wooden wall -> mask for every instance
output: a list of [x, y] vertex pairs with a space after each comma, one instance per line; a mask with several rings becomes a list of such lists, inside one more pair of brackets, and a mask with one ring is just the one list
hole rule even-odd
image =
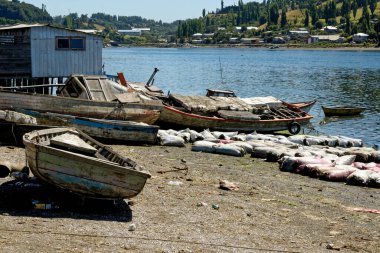
[[17, 30], [8, 30], [0, 31], [0, 77], [16, 76], [17, 77], [27, 77], [31, 76], [31, 58], [30, 35], [30, 29], [19, 29]]

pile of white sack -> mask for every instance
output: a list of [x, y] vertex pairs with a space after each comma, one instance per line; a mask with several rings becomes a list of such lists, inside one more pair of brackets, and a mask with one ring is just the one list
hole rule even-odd
[[287, 137], [280, 135], [260, 134], [254, 133], [250, 134], [246, 134], [235, 132], [221, 132], [205, 130], [201, 132], [197, 132], [189, 129], [179, 131], [171, 130], [159, 130], [158, 139], [161, 145], [170, 146], [184, 147], [186, 143], [193, 143], [192, 147], [192, 151], [227, 155], [240, 157], [250, 153], [253, 158], [265, 159], [269, 162], [280, 162], [280, 170], [284, 171], [306, 175], [313, 177], [331, 181], [339, 181], [351, 184], [374, 187], [380, 187], [380, 152], [372, 148], [364, 147], [362, 140], [341, 136], [317, 136], [299, 135]]
[[356, 155], [347, 155], [334, 158], [333, 157], [325, 158], [316, 156], [304, 157], [283, 157], [280, 165], [280, 170], [288, 172], [300, 174], [311, 177], [329, 181], [340, 182], [346, 182], [349, 184], [380, 188], [380, 164], [372, 162], [370, 163], [355, 162], [356, 158]]

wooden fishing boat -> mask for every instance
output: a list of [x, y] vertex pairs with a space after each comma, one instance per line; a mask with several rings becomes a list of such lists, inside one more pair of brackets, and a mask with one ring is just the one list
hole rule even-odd
[[151, 125], [129, 121], [107, 120], [81, 117], [52, 113], [40, 113], [35, 111], [25, 110], [18, 110], [22, 113], [36, 118], [38, 125], [73, 127], [80, 130], [93, 137], [97, 138], [121, 141], [145, 143], [155, 144], [159, 127], [155, 125]]
[[362, 107], [354, 107], [340, 106], [328, 107], [322, 106], [322, 108], [326, 117], [337, 116], [355, 116], [360, 114], [365, 111], [366, 108]]
[[317, 101], [316, 99], [314, 100], [309, 101], [301, 102], [288, 103], [284, 101], [281, 101], [288, 106], [293, 106], [302, 110], [308, 113], [309, 113], [312, 107], [314, 106]]
[[133, 161], [118, 154], [110, 148], [98, 142], [80, 131], [67, 128], [56, 128], [36, 131], [25, 134], [23, 138], [28, 165], [34, 175], [45, 182], [53, 185], [90, 198], [109, 199], [121, 199], [133, 197], [140, 193], [144, 186], [147, 179], [151, 177], [149, 173], [145, 171]]
[[292, 134], [296, 134], [300, 132], [302, 126], [308, 125], [313, 116], [297, 108], [291, 107], [287, 107], [283, 105], [276, 108], [266, 106], [259, 108], [254, 108], [237, 97], [218, 97], [196, 96], [185, 96], [172, 94], [164, 100], [164, 108], [157, 123], [164, 127], [169, 127], [199, 129], [208, 129], [223, 131], [235, 131], [250, 132], [254, 131], [263, 132], [270, 132], [284, 130], [288, 130]]
[[[20, 109], [24, 109], [42, 112], [48, 112], [92, 118], [141, 122], [149, 124], [154, 124], [159, 117], [162, 105], [159, 101], [150, 99], [138, 93], [122, 93], [118, 94], [107, 81], [106, 77], [98, 76], [73, 76], [68, 79], [63, 87], [58, 88], [56, 96], [44, 94], [15, 91], [9, 91], [15, 88], [3, 87], [0, 91], [0, 109], [9, 110]], [[26, 86], [21, 89], [33, 90], [33, 88]]]
[[[317, 101], [316, 99], [310, 101], [298, 102], [291, 103], [279, 100], [273, 97], [257, 97], [258, 98], [252, 97], [254, 98], [244, 98], [243, 101], [244, 99], [247, 103], [254, 102], [250, 105], [254, 105], [258, 103], [263, 103], [267, 102], [269, 105], [274, 103], [278, 103], [278, 104], [282, 103], [288, 107], [293, 107], [298, 108], [306, 112], [309, 112], [313, 106], [314, 106]], [[228, 90], [223, 90], [207, 89], [206, 97], [237, 97], [234, 91]]]

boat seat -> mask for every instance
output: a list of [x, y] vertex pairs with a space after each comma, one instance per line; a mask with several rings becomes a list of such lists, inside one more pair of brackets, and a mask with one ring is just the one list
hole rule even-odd
[[50, 142], [51, 146], [58, 148], [61, 148], [66, 149], [72, 152], [76, 152], [87, 155], [94, 156], [97, 151], [97, 149], [87, 143], [77, 135], [68, 133], [65, 133], [65, 134], [57, 136], [51, 139]]
[[219, 116], [225, 119], [242, 120], [259, 120], [261, 119], [259, 115], [253, 114], [252, 112], [246, 111], [239, 111], [223, 110], [219, 110], [218, 113]]

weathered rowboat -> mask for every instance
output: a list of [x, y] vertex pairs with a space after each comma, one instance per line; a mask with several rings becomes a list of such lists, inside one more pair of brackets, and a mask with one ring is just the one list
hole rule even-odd
[[353, 116], [358, 115], [365, 111], [366, 108], [362, 107], [352, 107], [342, 106], [328, 107], [322, 106], [322, 108], [326, 117], [337, 116]]
[[309, 124], [312, 116], [297, 108], [282, 105], [276, 108], [265, 106], [261, 108], [254, 108], [237, 97], [217, 97], [195, 96], [185, 96], [172, 94], [164, 100], [164, 108], [157, 123], [165, 127], [172, 127], [181, 128], [188, 127], [194, 129], [208, 129], [223, 131], [235, 131], [250, 132], [254, 131], [263, 132], [270, 132], [284, 130], [288, 130], [291, 134], [298, 134], [302, 126]]
[[19, 110], [19, 112], [35, 117], [39, 125], [73, 127], [78, 129], [93, 137], [97, 138], [131, 142], [150, 143], [155, 143], [157, 138], [159, 127], [154, 125], [149, 125], [144, 123], [140, 123], [129, 121], [108, 120], [102, 119], [87, 118], [61, 114], [51, 113], [40, 113], [35, 111], [25, 110]]
[[284, 101], [281, 101], [285, 104], [289, 106], [293, 106], [302, 110], [308, 113], [309, 113], [312, 107], [314, 106], [317, 101], [316, 98], [315, 100], [300, 102], [288, 103]]
[[110, 148], [98, 142], [80, 131], [66, 128], [45, 129], [25, 134], [23, 138], [28, 165], [34, 175], [45, 182], [53, 185], [90, 198], [111, 199], [121, 199], [133, 197], [140, 193], [144, 186], [147, 179], [151, 177], [149, 173], [145, 171], [133, 161], [118, 154]]
[[9, 110], [20, 109], [24, 109], [42, 112], [48, 112], [92, 118], [116, 120], [124, 120], [154, 124], [159, 117], [162, 105], [158, 100], [152, 100], [137, 93], [128, 93], [118, 94], [107, 81], [106, 77], [98, 76], [73, 76], [66, 81], [65, 85], [57, 90], [58, 96], [35, 93], [7, 91], [0, 89], [0, 109]]

